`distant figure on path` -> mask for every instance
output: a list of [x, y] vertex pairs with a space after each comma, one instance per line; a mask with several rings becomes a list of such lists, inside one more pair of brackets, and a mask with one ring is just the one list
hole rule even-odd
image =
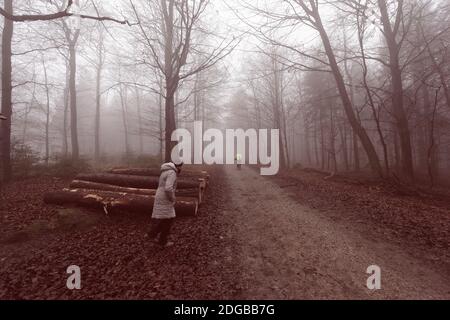
[[236, 156], [235, 161], [236, 159], [237, 165], [238, 170], [241, 170], [242, 164], [242, 158], [241, 154], [238, 153]]
[[156, 194], [152, 214], [151, 229], [147, 234], [150, 239], [157, 242], [160, 246], [165, 247], [173, 246], [174, 242], [168, 242], [168, 237], [173, 223], [176, 217], [175, 208], [176, 198], [175, 194], [177, 185], [177, 177], [180, 173], [184, 162], [178, 161], [180, 162], [172, 162], [166, 163], [161, 166], [161, 174], [159, 180], [159, 185]]

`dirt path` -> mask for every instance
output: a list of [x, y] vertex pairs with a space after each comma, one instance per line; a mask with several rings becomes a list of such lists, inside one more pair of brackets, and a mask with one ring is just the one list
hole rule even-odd
[[[320, 299], [324, 298], [341, 299], [353, 298], [358, 299], [379, 299], [383, 298], [396, 299], [450, 299], [450, 274], [440, 274], [423, 262], [403, 252], [400, 248], [381, 239], [377, 241], [367, 239], [353, 230], [351, 225], [336, 225], [319, 212], [301, 205], [294, 200], [278, 185], [249, 168], [238, 171], [233, 165], [224, 169], [231, 194], [228, 209], [224, 214], [233, 218], [236, 222], [235, 236], [241, 248], [240, 254], [242, 290], [239, 298], [250, 299]], [[366, 270], [370, 265], [378, 265], [381, 269], [381, 290], [371, 291], [366, 288], [367, 277]]]

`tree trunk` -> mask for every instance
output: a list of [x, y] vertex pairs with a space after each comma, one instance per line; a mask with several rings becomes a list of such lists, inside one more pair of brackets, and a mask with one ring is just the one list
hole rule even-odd
[[330, 40], [321, 20], [317, 7], [315, 7], [313, 12], [317, 28], [320, 34], [329, 62], [342, 102], [347, 117], [353, 129], [360, 140], [368, 157], [371, 168], [374, 173], [375, 174], [381, 177], [383, 176], [382, 168], [374, 146], [364, 127], [359, 123], [354, 112], [352, 103], [348, 94], [344, 80], [331, 45]]
[[[381, 15], [381, 21], [383, 25], [384, 34], [388, 48], [390, 58], [389, 64], [391, 76], [393, 110], [400, 139], [400, 146], [402, 153], [401, 159], [402, 165], [402, 172], [405, 178], [410, 182], [414, 181], [414, 173], [412, 149], [410, 132], [408, 120], [404, 105], [403, 93], [402, 72], [400, 65], [400, 60], [399, 56], [401, 48], [401, 44], [397, 43], [396, 37], [398, 32], [396, 27], [393, 28], [389, 19], [389, 15], [386, 3], [386, 0], [377, 0]], [[400, 7], [404, 4], [399, 2], [397, 10], [399, 12], [404, 9]], [[400, 15], [396, 19], [402, 18]]]
[[74, 41], [70, 41], [69, 46], [69, 59], [70, 79], [69, 83], [70, 101], [70, 109], [71, 115], [70, 119], [71, 129], [72, 158], [75, 163], [79, 160], [79, 149], [78, 134], [77, 111], [77, 103], [76, 80], [77, 65], [76, 54], [76, 50], [75, 46], [76, 44], [76, 40]]
[[320, 102], [319, 111], [319, 118], [320, 132], [320, 136], [321, 156], [321, 170], [324, 170], [325, 168], [326, 155], [325, 138], [323, 120], [323, 110], [322, 102]]
[[359, 147], [358, 136], [354, 130], [352, 130], [353, 138], [353, 149], [354, 167], [355, 171], [360, 171], [360, 164]]
[[[126, 168], [122, 169], [118, 168], [114, 169], [108, 171], [108, 173], [117, 174], [137, 176], [155, 176], [159, 177], [162, 171], [158, 168]], [[191, 178], [200, 178], [208, 180], [209, 179], [209, 175], [207, 171], [195, 170], [189, 170], [183, 169], [180, 174], [180, 178], [188, 177]]]
[[127, 161], [129, 160], [129, 156], [131, 155], [128, 136], [128, 132], [127, 111], [127, 89], [125, 86], [125, 95], [123, 92], [122, 84], [120, 84], [119, 92], [120, 96], [121, 104], [122, 115], [122, 119], [124, 130], [124, 136], [125, 150]]
[[196, 121], [200, 120], [200, 109], [199, 86], [200, 88], [199, 82], [200, 82], [199, 78], [199, 74], [197, 73], [195, 77], [194, 88], [194, 121]]
[[317, 121], [314, 121], [313, 119], [314, 129], [314, 145], [315, 157], [315, 161], [316, 167], [319, 167], [320, 163], [319, 152], [318, 140], [317, 133]]
[[402, 153], [401, 162], [402, 160], [402, 171], [404, 176], [410, 181], [414, 181], [414, 173], [411, 140], [408, 119], [403, 104], [403, 88], [401, 70], [398, 64], [398, 56], [395, 52], [390, 54], [395, 56], [391, 61], [391, 69], [393, 93], [393, 106], [400, 139], [400, 145]]
[[[282, 121], [282, 133], [284, 145], [285, 159], [287, 168], [291, 168], [291, 163], [289, 147], [288, 139], [287, 126], [286, 116], [284, 108], [284, 104], [282, 101], [281, 105]], [[283, 95], [282, 93], [281, 96]]]
[[279, 136], [280, 162], [280, 169], [286, 168], [287, 162], [286, 156], [284, 139], [283, 134], [285, 134], [282, 121], [282, 114], [281, 107], [282, 109], [281, 77], [276, 58], [275, 53], [271, 53], [272, 71], [274, 76], [273, 83], [273, 102], [272, 102], [274, 125], [274, 129], [278, 129], [280, 132]]
[[138, 124], [139, 144], [139, 152], [141, 156], [144, 152], [143, 130], [142, 118], [141, 109], [141, 103], [140, 94], [139, 90], [137, 86], [135, 86], [136, 98], [137, 109], [138, 119]]
[[172, 134], [176, 129], [175, 109], [174, 96], [175, 92], [171, 89], [166, 90], [165, 113], [165, 161], [168, 162], [172, 161], [171, 157], [172, 149], [176, 146], [176, 142], [171, 141]]
[[368, 69], [364, 44], [364, 35], [365, 29], [358, 22], [358, 37], [362, 58], [363, 80], [363, 85], [365, 89], [367, 96], [369, 104], [371, 108], [374, 119], [376, 123], [377, 130], [383, 149], [384, 163], [385, 161], [386, 176], [390, 176], [390, 166], [389, 162], [387, 144], [386, 144], [381, 125], [379, 113], [376, 108], [372, 93], [369, 86], [367, 78], [368, 73]]
[[95, 162], [99, 163], [98, 162], [100, 158], [100, 136], [101, 104], [101, 80], [103, 64], [103, 58], [102, 53], [99, 53], [99, 61], [96, 70], [96, 103], [95, 126], [95, 145], [94, 156]]
[[[0, 136], [1, 140], [1, 154], [3, 177], [3, 181], [7, 182], [11, 181], [12, 177], [11, 150], [11, 132], [12, 110], [12, 62], [12, 41], [14, 25], [13, 21], [4, 18], [4, 24], [2, 36], [2, 99], [1, 114], [7, 118], [1, 122], [1, 132]], [[13, 7], [12, 0], [4, 0], [4, 10], [9, 13], [13, 14]]]
[[[114, 185], [106, 184], [92, 182], [79, 180], [75, 180], [71, 182], [70, 187], [72, 189], [83, 189], [96, 190], [109, 191], [121, 193], [125, 193], [145, 195], [155, 196], [157, 189], [146, 189], [132, 188], [122, 187]], [[202, 203], [203, 197], [203, 190], [200, 188], [194, 188], [192, 189], [179, 189], [175, 192], [177, 197], [188, 197], [197, 198], [200, 204]]]
[[102, 94], [101, 89], [102, 77], [102, 73], [105, 61], [105, 53], [104, 38], [102, 26], [98, 27], [98, 35], [97, 60], [95, 65], [96, 71], [96, 107], [94, 129], [94, 160], [97, 165], [100, 161], [101, 153], [100, 137], [101, 123], [101, 100]]
[[[64, 205], [74, 205], [92, 209], [101, 210], [108, 214], [116, 212], [128, 212], [149, 215], [152, 211], [154, 200], [154, 196], [150, 196], [94, 190], [70, 190], [66, 189], [64, 190], [45, 194], [44, 201], [47, 204]], [[198, 209], [198, 200], [195, 198], [185, 198], [179, 197], [176, 202], [175, 209], [177, 216], [196, 216]]]
[[165, 136], [163, 124], [163, 110], [164, 112], [163, 103], [163, 88], [162, 79], [160, 79], [159, 85], [160, 83], [159, 106], [159, 148], [161, 161], [162, 163], [165, 159], [164, 150], [164, 138]]
[[63, 124], [63, 136], [62, 134], [63, 142], [63, 151], [62, 149], [63, 156], [66, 160], [68, 157], [68, 118], [69, 104], [70, 96], [69, 91], [70, 91], [69, 87], [70, 79], [70, 70], [68, 62], [66, 62], [66, 83], [64, 91], [64, 103]]
[[341, 146], [343, 154], [343, 160], [346, 172], [347, 170], [348, 172], [350, 168], [349, 164], [348, 149], [347, 136], [347, 132], [346, 127], [344, 122], [339, 128], [341, 140]]
[[338, 169], [337, 159], [336, 152], [336, 146], [335, 148], [336, 140], [334, 117], [333, 108], [333, 104], [330, 100], [329, 106], [330, 104], [330, 150], [329, 152], [331, 156], [331, 159], [333, 163], [333, 167], [332, 171], [334, 174], [337, 173]]
[[43, 59], [42, 64], [43, 62], [44, 76], [45, 81], [46, 97], [46, 112], [45, 133], [45, 163], [47, 167], [49, 163], [50, 151], [49, 133], [50, 119], [50, 103], [49, 90], [48, 79], [47, 70], [45, 62]]
[[398, 173], [400, 169], [401, 155], [399, 148], [398, 135], [397, 129], [394, 125], [393, 131], [394, 139], [394, 151], [396, 172]]
[[176, 143], [171, 141], [171, 137], [176, 128], [175, 107], [175, 95], [178, 88], [179, 80], [179, 70], [175, 70], [174, 65], [174, 19], [175, 1], [173, 0], [165, 1], [167, 0], [161, 0], [163, 15], [164, 45], [164, 64], [165, 68], [164, 72], [166, 85], [165, 110], [165, 161], [168, 162], [172, 160], [171, 157], [172, 150]]
[[305, 113], [303, 121], [304, 127], [303, 126], [305, 137], [305, 146], [307, 161], [308, 166], [311, 166], [312, 162], [310, 140], [310, 130], [309, 125], [307, 121], [307, 117]]
[[[29, 105], [26, 109], [25, 115], [22, 135], [22, 143], [25, 144], [26, 144], [28, 125], [28, 118], [30, 113], [34, 107], [34, 103], [36, 99], [36, 83], [33, 84], [33, 89], [32, 94]], [[33, 79], [35, 79], [35, 73], [33, 76]]]
[[[115, 185], [125, 187], [137, 188], [150, 189], [154, 189], [158, 188], [159, 182], [159, 177], [147, 177], [127, 175], [111, 174], [104, 173], [102, 174], [81, 174], [76, 177], [76, 180], [80, 180], [99, 183]], [[207, 182], [203, 179], [191, 178], [178, 178], [177, 185], [177, 189], [189, 189], [201, 187], [205, 187]]]

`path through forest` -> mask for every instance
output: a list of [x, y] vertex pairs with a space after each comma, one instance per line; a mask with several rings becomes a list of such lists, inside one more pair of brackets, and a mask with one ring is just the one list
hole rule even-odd
[[[450, 280], [448, 274], [440, 274], [421, 261], [407, 254], [395, 245], [382, 241], [369, 240], [352, 230], [352, 225], [339, 225], [332, 222], [320, 212], [301, 205], [289, 196], [285, 190], [269, 179], [259, 175], [259, 172], [246, 167], [239, 171], [234, 167], [230, 166], [225, 169], [228, 186], [231, 193], [228, 209], [224, 214], [233, 216], [236, 223], [235, 235], [241, 249], [240, 253], [242, 285], [241, 298], [256, 299], [293, 299], [350, 298], [363, 299], [367, 298], [450, 299]], [[366, 282], [369, 276], [365, 270], [372, 265], [378, 265], [381, 269], [381, 290], [373, 291], [367, 289]]]
[[[246, 299], [332, 299], [427, 298], [450, 299], [450, 274], [444, 266], [439, 269], [426, 258], [416, 246], [412, 245], [414, 252], [400, 248], [402, 242], [393, 242], [379, 225], [376, 232], [368, 236], [353, 219], [335, 220], [330, 213], [301, 204], [298, 187], [291, 190], [273, 178], [260, 176], [258, 171], [245, 167], [239, 172], [234, 166], [224, 167], [210, 167], [211, 181], [205, 202], [196, 218], [181, 218], [176, 221], [171, 237], [176, 245], [167, 250], [160, 250], [145, 239], [144, 235], [150, 220], [150, 215], [119, 214], [105, 217], [103, 213], [76, 208], [60, 208], [42, 203], [42, 190], [59, 190], [66, 182], [48, 178], [29, 180], [12, 184], [0, 194], [0, 234], [15, 235], [15, 241], [0, 241], [0, 299]], [[80, 266], [82, 273], [82, 290], [68, 290], [66, 286], [67, 275], [66, 270], [69, 265]], [[366, 268], [371, 265], [381, 266], [381, 290], [371, 291], [366, 288]], [[72, 212], [84, 222], [80, 226], [65, 215]], [[440, 258], [436, 265], [446, 266], [445, 258]], [[58, 222], [62, 223], [60, 229], [49, 228]], [[367, 220], [367, 228], [374, 228], [373, 221]], [[85, 217], [92, 217], [93, 221], [86, 226]], [[334, 214], [345, 214], [339, 208]]]

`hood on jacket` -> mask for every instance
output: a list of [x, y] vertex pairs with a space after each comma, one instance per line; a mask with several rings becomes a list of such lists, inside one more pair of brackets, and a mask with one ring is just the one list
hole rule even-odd
[[168, 171], [168, 170], [172, 170], [176, 172], [177, 174], [178, 172], [178, 171], [174, 163], [168, 162], [170, 163], [166, 163], [161, 166], [161, 172]]

